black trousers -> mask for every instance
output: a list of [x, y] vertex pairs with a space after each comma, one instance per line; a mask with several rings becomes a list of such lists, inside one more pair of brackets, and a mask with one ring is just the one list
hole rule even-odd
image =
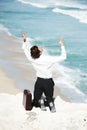
[[53, 102], [54, 86], [54, 82], [52, 78], [46, 79], [41, 78], [37, 78], [35, 85], [34, 91], [34, 95], [33, 106], [39, 107], [39, 98], [40, 100], [43, 93], [44, 93], [46, 97], [48, 104], [51, 102]]

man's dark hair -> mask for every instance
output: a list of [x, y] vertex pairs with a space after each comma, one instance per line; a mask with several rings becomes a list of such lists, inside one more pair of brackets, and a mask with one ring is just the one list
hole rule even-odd
[[40, 51], [37, 46], [33, 46], [33, 48], [32, 46], [30, 50], [31, 56], [31, 57], [35, 59], [40, 57]]

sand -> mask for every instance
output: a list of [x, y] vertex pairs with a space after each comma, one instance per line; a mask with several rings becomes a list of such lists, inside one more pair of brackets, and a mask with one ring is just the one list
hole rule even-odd
[[30, 111], [25, 111], [25, 110], [22, 104], [23, 96], [23, 94], [21, 93], [19, 93], [15, 95], [11, 94], [0, 94], [0, 130], [36, 130], [49, 130], [47, 129], [54, 130], [87, 130], [87, 104], [79, 103], [79, 104], [67, 102], [63, 100], [58, 96], [56, 97], [55, 102], [56, 108], [56, 112], [52, 114], [47, 106], [47, 111], [41, 111], [41, 109], [39, 108], [34, 108]]
[[0, 69], [0, 93], [7, 93], [12, 94], [16, 94], [22, 91], [21, 90], [21, 89], [16, 88], [15, 81], [7, 76], [5, 72], [4, 71]]

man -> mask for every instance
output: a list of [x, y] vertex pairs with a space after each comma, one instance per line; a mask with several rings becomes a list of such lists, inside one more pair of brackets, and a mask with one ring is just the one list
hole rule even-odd
[[35, 83], [34, 94], [34, 96], [33, 105], [37, 107], [40, 105], [41, 109], [44, 110], [45, 110], [44, 100], [41, 97], [44, 92], [45, 95], [51, 112], [56, 112], [55, 106], [53, 98], [54, 90], [54, 82], [52, 78], [52, 73], [51, 69], [54, 63], [55, 64], [56, 62], [60, 62], [65, 60], [66, 58], [66, 53], [63, 41], [62, 42], [62, 38], [61, 37], [59, 43], [61, 47], [61, 55], [59, 56], [52, 56], [44, 55], [43, 53], [43, 49], [41, 47], [37, 46], [32, 46], [30, 49], [29, 44], [27, 41], [25, 33], [23, 33], [22, 36], [23, 41], [23, 45], [22, 47], [24, 50], [24, 52], [29, 61], [30, 61], [36, 72], [37, 79]]

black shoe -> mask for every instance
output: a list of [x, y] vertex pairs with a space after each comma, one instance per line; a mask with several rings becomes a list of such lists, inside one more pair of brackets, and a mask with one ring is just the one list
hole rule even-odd
[[50, 102], [49, 105], [50, 110], [52, 113], [56, 112], [56, 110], [55, 106], [53, 102]]

